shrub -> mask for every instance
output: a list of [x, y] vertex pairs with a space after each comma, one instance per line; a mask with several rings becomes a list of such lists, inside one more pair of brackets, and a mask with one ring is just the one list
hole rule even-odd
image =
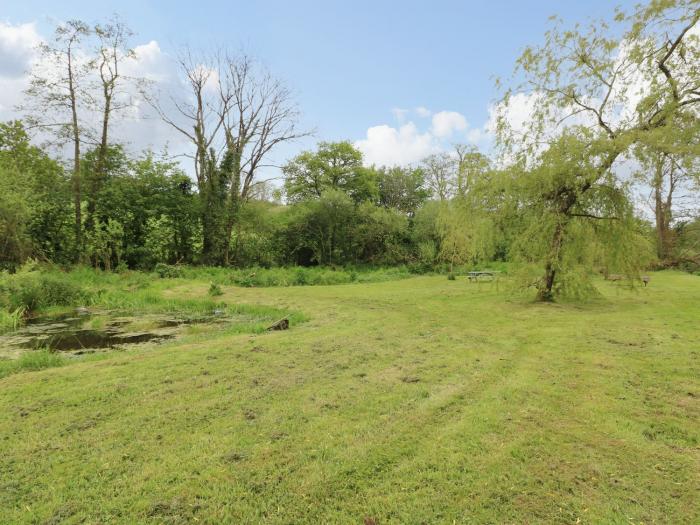
[[180, 267], [163, 263], [157, 263], [154, 268], [154, 271], [162, 278], [178, 278], [182, 276], [182, 270]]
[[309, 274], [307, 269], [302, 267], [298, 267], [295, 273], [295, 284], [300, 285], [304, 285], [308, 284], [309, 280]]
[[21, 272], [14, 275], [5, 275], [0, 282], [0, 296], [6, 309], [10, 311], [25, 310], [29, 312], [52, 306], [64, 306], [75, 305], [85, 301], [89, 298], [89, 294], [78, 285], [72, 282], [66, 275], [44, 274], [32, 271], [33, 272]]
[[223, 295], [223, 292], [219, 284], [211, 282], [209, 287], [208, 294], [213, 297], [215, 296], [219, 296]]

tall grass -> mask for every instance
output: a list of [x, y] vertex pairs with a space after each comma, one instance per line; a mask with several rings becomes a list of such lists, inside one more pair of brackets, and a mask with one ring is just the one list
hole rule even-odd
[[67, 359], [59, 354], [46, 350], [38, 350], [34, 351], [28, 351], [22, 354], [18, 359], [8, 360], [0, 360], [0, 378], [23, 371], [34, 371], [61, 366], [67, 363]]
[[413, 274], [404, 266], [390, 268], [370, 268], [354, 267], [342, 268], [318, 267], [279, 267], [269, 268], [253, 267], [241, 269], [202, 267], [188, 267], [182, 268], [180, 274], [184, 279], [195, 280], [206, 280], [215, 284], [235, 285], [243, 287], [274, 287], [331, 285], [358, 283], [380, 282], [408, 278]]
[[13, 310], [9, 311], [8, 310], [0, 309], [0, 334], [10, 331], [15, 330], [21, 326], [23, 322], [26, 310], [24, 307], [18, 307]]

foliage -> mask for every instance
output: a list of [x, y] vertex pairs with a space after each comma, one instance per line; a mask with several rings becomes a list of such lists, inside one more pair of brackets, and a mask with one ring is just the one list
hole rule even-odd
[[181, 277], [183, 273], [181, 268], [178, 266], [170, 265], [160, 262], [155, 265], [154, 270], [159, 276], [161, 278], [176, 278]]
[[362, 166], [362, 153], [347, 141], [333, 143], [325, 142], [319, 143], [317, 152], [303, 152], [286, 164], [283, 169], [285, 176], [285, 191], [290, 202], [297, 202], [321, 198], [327, 192], [342, 192], [355, 202], [359, 203], [368, 200], [377, 200], [378, 193], [377, 175], [374, 170]]
[[[440, 151], [411, 166], [365, 166], [361, 152], [349, 141], [321, 142], [284, 163], [284, 190], [256, 177], [271, 148], [300, 136], [297, 111], [286, 88], [247, 57], [222, 52], [214, 59], [189, 50], [178, 63], [192, 98], [167, 105], [150, 86], [141, 86], [148, 103], [192, 145], [193, 179], [165, 153], [161, 158], [148, 151], [136, 156], [109, 139], [108, 130], [126, 104], [115, 85], [132, 80], [109, 68], [132, 55], [126, 44], [130, 32], [118, 19], [94, 27], [75, 19], [57, 27], [54, 40], [43, 44], [27, 94], [29, 102], [45, 104], [46, 114], [27, 103], [29, 124], [62, 131], [52, 138], [75, 144], [72, 174], [40, 148], [32, 145], [22, 122], [0, 123], [0, 269], [14, 271], [30, 257], [64, 266], [77, 262], [110, 271], [153, 270], [166, 277], [179, 275], [178, 265], [204, 264], [238, 268], [250, 267], [404, 265], [416, 274], [504, 260], [521, 265], [525, 283], [534, 285], [541, 300], [586, 290], [595, 271], [626, 273], [631, 279], [650, 263], [647, 239], [657, 237], [657, 255], [664, 265], [694, 268], [697, 260], [690, 228], [697, 215], [689, 206], [681, 210], [681, 194], [697, 195], [699, 39], [697, 35], [698, 12], [691, 1], [671, 0], [637, 6], [629, 13], [617, 12], [612, 21], [569, 27], [556, 17], [541, 46], [527, 47], [516, 63], [515, 83], [494, 108], [499, 158], [492, 159], [472, 146], [457, 143], [452, 152]], [[654, 189], [656, 225], [651, 229], [633, 203], [648, 184]], [[47, 76], [46, 62], [53, 58], [62, 68], [54, 85]], [[90, 111], [102, 116], [102, 134], [91, 130]], [[524, 119], [511, 119], [514, 102], [526, 104]], [[625, 164], [635, 157], [639, 169], [631, 179]], [[70, 56], [95, 58], [68, 64]], [[530, 273], [539, 264], [541, 276]]]
[[70, 194], [69, 183], [58, 163], [47, 156], [43, 151], [32, 145], [21, 122], [0, 123], [0, 247], [0, 268], [14, 269], [29, 257], [39, 257], [59, 262], [70, 261], [73, 242], [70, 209]]
[[223, 295], [223, 292], [219, 284], [211, 282], [209, 287], [208, 294], [210, 296], [214, 297]]
[[220, 277], [221, 281], [245, 287], [309, 286], [380, 282], [407, 278], [411, 275], [406, 267], [381, 268], [367, 269], [350, 267], [345, 269], [321, 267], [291, 267], [289, 268], [248, 268], [225, 273]]
[[14, 314], [34, 311], [53, 306], [67, 306], [81, 304], [90, 299], [90, 294], [81, 286], [67, 278], [61, 272], [45, 272], [30, 263], [15, 274], [0, 274], [0, 307]]
[[[651, 144], [657, 134], [672, 135], [675, 131], [674, 121], [688, 117], [700, 103], [696, 90], [700, 49], [698, 38], [690, 31], [700, 19], [700, 13], [692, 2], [670, 1], [637, 6], [632, 14], [617, 13], [612, 27], [604, 21], [582, 28], [566, 29], [556, 17], [542, 47], [527, 47], [517, 61], [516, 75], [524, 81], [513, 90], [507, 91], [498, 109], [498, 139], [504, 161], [510, 161], [517, 182], [515, 190], [503, 185], [506, 207], [525, 216], [512, 250], [516, 257], [541, 265], [544, 271], [542, 277], [534, 282], [540, 300], [550, 300], [570, 288], [575, 273], [580, 279], [592, 269], [592, 251], [607, 256], [609, 250], [622, 271], [633, 277], [646, 259], [646, 249], [636, 238], [636, 226], [627, 188], [617, 166], [637, 143]], [[513, 97], [527, 98], [533, 109], [521, 125], [514, 126], [508, 115]], [[591, 250], [590, 243], [597, 243], [599, 249]]]
[[536, 277], [526, 269], [521, 273], [529, 277], [522, 284], [535, 287], [541, 299], [550, 299], [555, 296], [578, 295], [591, 288], [586, 284], [593, 269], [602, 268], [611, 273], [621, 273], [634, 278], [650, 261], [649, 244], [635, 217], [632, 205], [625, 186], [619, 184], [612, 174], [596, 175], [596, 145], [569, 133], [542, 153], [535, 168], [526, 172], [514, 169], [502, 173], [495, 189], [502, 196], [498, 208], [510, 225], [514, 237], [509, 250], [510, 259], [531, 268], [535, 265], [547, 268], [544, 276]]
[[386, 208], [397, 210], [412, 218], [430, 196], [430, 192], [426, 187], [425, 174], [424, 170], [417, 168], [405, 168], [397, 166], [389, 168], [385, 167], [378, 170], [379, 198], [379, 204]]
[[15, 330], [21, 326], [24, 320], [26, 313], [26, 307], [20, 306], [12, 310], [9, 310], [5, 308], [0, 308], [0, 334], [10, 331]]

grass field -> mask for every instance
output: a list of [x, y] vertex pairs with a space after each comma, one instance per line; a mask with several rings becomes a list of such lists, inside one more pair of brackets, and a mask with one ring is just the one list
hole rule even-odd
[[[676, 273], [657, 273], [648, 289], [629, 290], [600, 282], [604, 297], [584, 305], [533, 304], [496, 290], [494, 286], [432, 276], [369, 284], [276, 288], [223, 287], [222, 301], [300, 312], [308, 319], [281, 333], [192, 333], [174, 342], [140, 347], [41, 371], [24, 371], [0, 379], [0, 523], [355, 523], [362, 524], [415, 523], [700, 523], [700, 277]], [[206, 295], [210, 282], [178, 279], [159, 291], [167, 298], [185, 300]]]

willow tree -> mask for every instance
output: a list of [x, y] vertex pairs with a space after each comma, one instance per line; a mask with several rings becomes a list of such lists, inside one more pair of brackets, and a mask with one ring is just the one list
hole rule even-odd
[[453, 187], [454, 195], [451, 199], [439, 201], [439, 211], [437, 215], [436, 225], [440, 240], [439, 258], [448, 263], [451, 274], [455, 264], [473, 264], [477, 262], [492, 259], [498, 242], [498, 219], [494, 202], [497, 192], [492, 192], [495, 173], [492, 168], [490, 159], [472, 146], [455, 145], [456, 157], [454, 161], [456, 168]]
[[494, 183], [500, 211], [500, 220], [506, 223], [510, 235], [509, 254], [511, 259], [519, 264], [520, 281], [537, 288], [539, 300], [551, 300], [557, 296], [579, 297], [592, 291], [587, 275], [594, 266], [633, 277], [649, 259], [649, 245], [640, 228], [630, 196], [629, 184], [620, 183], [611, 169], [593, 178], [599, 165], [609, 153], [589, 129], [568, 130], [538, 155], [531, 168], [519, 163], [500, 173]]
[[[618, 255], [615, 248], [634, 232], [621, 163], [628, 156], [634, 145], [660, 134], [674, 133], [673, 122], [680, 115], [694, 115], [700, 102], [700, 49], [697, 33], [700, 11], [696, 0], [668, 0], [638, 7], [630, 15], [617, 11], [612, 22], [594, 21], [588, 27], [576, 26], [567, 30], [557, 18], [541, 46], [527, 48], [517, 61], [516, 74], [522, 81], [504, 96], [498, 116], [498, 139], [504, 156], [521, 168], [516, 187], [526, 198], [519, 203], [525, 225], [518, 241], [530, 240], [526, 249], [532, 262], [540, 265], [544, 273], [534, 282], [540, 300], [549, 300], [566, 289], [565, 283], [579, 270], [590, 269], [590, 261], [583, 257], [595, 243], [603, 265], [615, 264], [632, 278], [641, 257], [632, 250]], [[525, 122], [515, 123], [509, 117], [509, 108], [524, 101], [531, 113]]]

